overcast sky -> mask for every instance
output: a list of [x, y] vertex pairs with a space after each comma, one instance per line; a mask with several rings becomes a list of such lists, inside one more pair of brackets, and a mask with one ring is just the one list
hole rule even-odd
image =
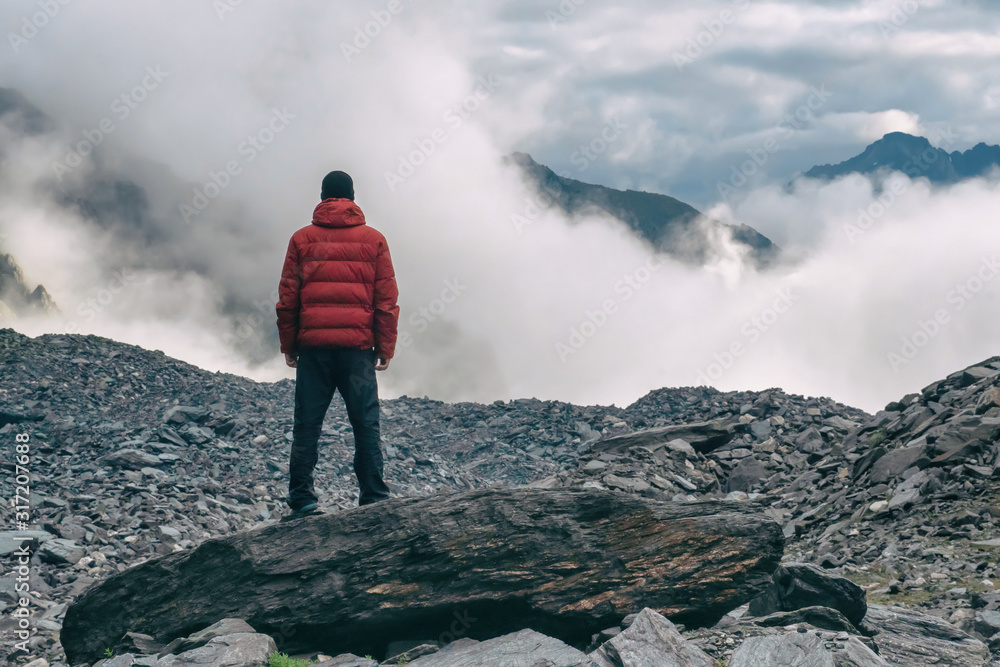
[[[738, 342], [744, 349], [711, 383], [726, 389], [780, 386], [797, 393], [827, 395], [872, 410], [960, 367], [997, 353], [997, 283], [988, 280], [959, 308], [951, 293], [980, 271], [984, 250], [998, 246], [995, 181], [983, 180], [940, 192], [906, 180], [901, 194], [861, 237], [844, 232], [873, 201], [870, 184], [860, 179], [783, 189], [796, 172], [853, 156], [888, 131], [919, 133], [948, 150], [964, 150], [981, 141], [1000, 144], [997, 7], [984, 2], [903, 1], [453, 2], [410, 0], [339, 3], [218, 0], [51, 2], [9, 0], [0, 9], [8, 43], [0, 60], [0, 86], [16, 88], [57, 121], [59, 130], [43, 140], [9, 143], [1, 212], [7, 247], [71, 314], [107, 284], [111, 271], [129, 262], [142, 277], [96, 317], [75, 322], [85, 330], [160, 349], [202, 365], [272, 378], [286, 373], [275, 353], [265, 366], [249, 365], [221, 339], [241, 317], [256, 334], [273, 324], [273, 309], [252, 320], [245, 304], [268, 302], [289, 234], [309, 221], [323, 173], [339, 167], [355, 176], [358, 202], [390, 242], [400, 279], [403, 328], [414, 336], [384, 380], [386, 394], [415, 393], [453, 400], [529, 396], [625, 404], [656, 387], [694, 384]], [[671, 194], [725, 221], [751, 224], [804, 260], [763, 276], [729, 262], [697, 271], [668, 262], [650, 270], [650, 252], [609, 220], [574, 225], [545, 210], [528, 229], [515, 229], [510, 216], [525, 212], [531, 192], [498, 159], [513, 150], [526, 151], [558, 172], [588, 182]], [[34, 194], [77, 143], [107, 120], [113, 129], [68, 182], [108, 169], [132, 178], [146, 190], [157, 218], [157, 242], [138, 246], [87, 226]], [[949, 318], [905, 364], [890, 359], [940, 309]], [[616, 310], [572, 354], [560, 351], [610, 299]], [[207, 184], [235, 163], [235, 173], [203, 212], [190, 213]], [[753, 156], [764, 156], [746, 184], [732, 173]], [[460, 297], [438, 313], [436, 300], [457, 281]], [[795, 304], [772, 323], [769, 312], [782, 297]], [[627, 300], [619, 282], [648, 276]], [[56, 325], [22, 322], [18, 328], [35, 334]], [[719, 183], [734, 187], [723, 201]]]

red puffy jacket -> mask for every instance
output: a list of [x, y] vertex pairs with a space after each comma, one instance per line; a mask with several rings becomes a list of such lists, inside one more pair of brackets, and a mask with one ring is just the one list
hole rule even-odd
[[312, 224], [296, 231], [290, 239], [280, 280], [276, 308], [281, 352], [294, 355], [299, 349], [318, 347], [375, 348], [378, 357], [388, 359], [393, 356], [396, 341], [399, 310], [397, 303], [398, 291], [388, 247], [384, 235], [367, 225], [362, 210], [352, 200], [331, 198], [321, 202], [314, 211]]

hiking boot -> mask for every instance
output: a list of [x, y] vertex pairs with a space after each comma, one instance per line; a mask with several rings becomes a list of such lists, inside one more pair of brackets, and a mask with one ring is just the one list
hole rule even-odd
[[287, 515], [280, 520], [282, 521], [289, 521], [316, 514], [320, 514], [323, 513], [319, 509], [317, 503], [313, 502], [305, 505], [298, 509], [294, 509]]

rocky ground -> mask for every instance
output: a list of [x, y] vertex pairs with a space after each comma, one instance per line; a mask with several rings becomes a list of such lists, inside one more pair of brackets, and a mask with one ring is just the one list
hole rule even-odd
[[[966, 660], [939, 664], [987, 665], [989, 647], [1000, 656], [1000, 595], [993, 591], [1000, 575], [1000, 356], [956, 373], [871, 414], [822, 398], [807, 398], [775, 390], [725, 393], [708, 388], [657, 389], [629, 407], [577, 406], [529, 399], [481, 405], [410, 398], [382, 401], [386, 475], [398, 495], [423, 496], [495, 485], [609, 488], [677, 502], [707, 499], [754, 500], [785, 528], [786, 561], [815, 564], [826, 573], [851, 580], [867, 592], [869, 615], [884, 628], [874, 641], [854, 623], [835, 632], [828, 621], [785, 619], [811, 627], [810, 633], [845, 654], [892, 635], [886, 628], [905, 619], [907, 627], [935, 628]], [[203, 541], [274, 522], [283, 513], [294, 382], [260, 383], [227, 374], [209, 373], [161, 354], [94, 336], [48, 335], [30, 339], [9, 329], [0, 330], [0, 456], [8, 480], [15, 480], [15, 435], [30, 434], [33, 654], [50, 663], [66, 661], [57, 639], [67, 604], [94, 582], [153, 557], [190, 548]], [[317, 484], [325, 505], [333, 511], [356, 505], [351, 436], [345, 413], [336, 400], [324, 426]], [[738, 652], [748, 636], [760, 643], [787, 641], [736, 613], [714, 628], [685, 630], [685, 637], [713, 660], [744, 660]], [[13, 506], [5, 506], [0, 515], [2, 657], [12, 656], [18, 542]]]

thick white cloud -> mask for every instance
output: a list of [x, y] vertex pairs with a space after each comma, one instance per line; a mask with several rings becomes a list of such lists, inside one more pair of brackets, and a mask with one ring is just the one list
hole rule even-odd
[[[426, 393], [438, 398], [487, 400], [535, 395], [584, 402], [628, 402], [656, 387], [695, 384], [737, 342], [744, 350], [713, 383], [726, 389], [780, 386], [792, 392], [828, 395], [873, 410], [924, 383], [994, 353], [997, 282], [988, 282], [960, 311], [947, 299], [955, 284], [975, 274], [983, 247], [996, 247], [995, 186], [981, 181], [940, 193], [908, 181], [902, 195], [852, 244], [843, 229], [876, 201], [866, 180], [781, 187], [795, 171], [849, 157], [883, 132], [955, 128], [960, 148], [1000, 140], [993, 116], [997, 95], [989, 59], [974, 49], [936, 48], [965, 41], [990, 46], [997, 14], [927, 2], [894, 23], [894, 2], [587, 2], [561, 14], [558, 2], [477, 3], [470, 6], [402, 0], [395, 16], [384, 13], [390, 3], [243, 3], [219, 17], [210, 2], [70, 3], [0, 64], [0, 75], [63, 124], [58, 134], [9, 150], [0, 211], [10, 247], [32, 281], [45, 283], [81, 329], [160, 349], [202, 365], [272, 378], [290, 374], [275, 356], [253, 368], [231, 345], [234, 328], [255, 337], [274, 324], [270, 300], [289, 233], [307, 223], [325, 171], [341, 167], [354, 175], [359, 204], [390, 242], [400, 281], [404, 331], [412, 337], [383, 379], [385, 395]], [[512, 150], [527, 150], [559, 171], [590, 182], [668, 192], [731, 222], [750, 224], [790, 248], [798, 263], [761, 276], [729, 261], [702, 271], [654, 260], [646, 248], [611, 220], [574, 224], [545, 209], [521, 230], [511, 218], [530, 210], [532, 195], [498, 159]], [[32, 188], [52, 174], [50, 164], [106, 117], [115, 123], [101, 148], [101, 160], [144, 187], [161, 226], [157, 243], [133, 244], [65, 212]], [[716, 184], [775, 136], [781, 147], [730, 202], [719, 204]], [[241, 170], [192, 226], [185, 225], [177, 208], [234, 160]], [[941, 307], [952, 317], [912, 359], [894, 369], [886, 357]], [[134, 280], [89, 319], [79, 309], [103, 292], [120, 264], [135, 266]], [[152, 66], [168, 74], [122, 119], [114, 103], [141, 84]], [[244, 141], [269, 127], [277, 111], [288, 122], [251, 161]], [[5, 4], [5, 26], [13, 32], [39, 5], [26, 1]], [[578, 150], [610, 127], [619, 129], [604, 151], [586, 160]], [[784, 295], [793, 305], [764, 331], [755, 322]], [[385, 176], [428, 148], [420, 166], [390, 187]], [[19, 322], [19, 330], [51, 330], [52, 322]], [[831, 93], [821, 104], [809, 106], [818, 88]], [[691, 43], [704, 43], [678, 66]]]

